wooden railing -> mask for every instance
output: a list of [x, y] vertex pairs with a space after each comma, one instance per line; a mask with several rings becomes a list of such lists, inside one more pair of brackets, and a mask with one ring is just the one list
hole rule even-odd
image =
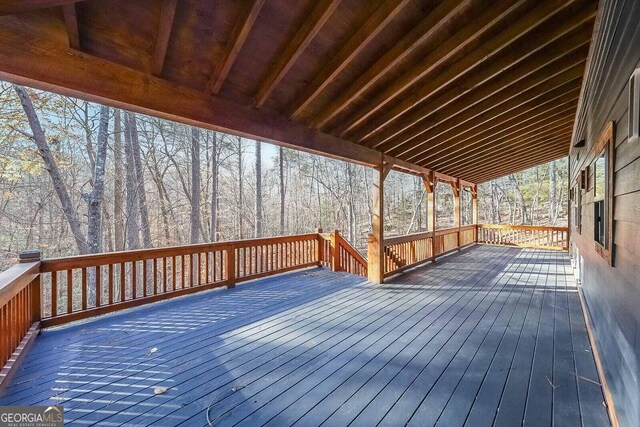
[[482, 243], [498, 245], [507, 245], [545, 249], [568, 250], [569, 242], [569, 231], [567, 227], [534, 226], [520, 225], [498, 225], [480, 224], [478, 227], [478, 242]]
[[348, 242], [343, 238], [336, 229], [331, 234], [320, 234], [323, 244], [322, 243], [323, 260], [322, 265], [329, 267], [334, 271], [343, 271], [364, 277], [368, 277], [367, 265], [367, 261], [363, 255], [359, 252]]
[[453, 228], [412, 234], [388, 238], [384, 242], [384, 272], [385, 276], [396, 274], [425, 262], [434, 260], [438, 257], [470, 244], [475, 243], [477, 234], [475, 225], [468, 225], [458, 228]]
[[33, 341], [38, 331], [38, 322], [40, 318], [40, 267], [39, 252], [21, 254], [20, 263], [1, 273], [0, 278], [0, 367], [0, 392], [6, 384], [26, 351]]

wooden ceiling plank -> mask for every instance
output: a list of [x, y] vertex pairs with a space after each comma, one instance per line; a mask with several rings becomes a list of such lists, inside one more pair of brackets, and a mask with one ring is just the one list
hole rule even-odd
[[242, 15], [235, 27], [229, 39], [224, 56], [218, 63], [214, 71], [209, 80], [207, 87], [208, 92], [214, 95], [219, 92], [225, 80], [241, 50], [266, 0], [253, 0], [250, 7], [240, 15]]
[[161, 75], [165, 60], [168, 45], [173, 24], [177, 4], [177, 0], [162, 0], [161, 11], [155, 41], [154, 48], [151, 60], [151, 73], [157, 76]]
[[[370, 146], [374, 146], [375, 135], [393, 123], [421, 103], [425, 102], [439, 92], [446, 90], [448, 94], [443, 94], [429, 103], [430, 111], [434, 112], [446, 105], [444, 101], [451, 102], [464, 96], [476, 87], [502, 74], [507, 70], [532, 57], [541, 50], [557, 43], [570, 33], [585, 25], [589, 27], [586, 31], [590, 34], [595, 12], [590, 9], [571, 14], [569, 18], [560, 22], [559, 15], [529, 32], [529, 27], [525, 28], [527, 37], [521, 41], [510, 44], [503, 39], [505, 33], [511, 34], [509, 29], [466, 55], [429, 79], [423, 80], [421, 85], [404, 96], [400, 102], [374, 119], [365, 123], [361, 128], [348, 134], [349, 139]], [[407, 126], [411, 124], [411, 119], [402, 122]], [[382, 137], [378, 141], [385, 141]]]
[[53, 40], [38, 38], [30, 34], [8, 28], [0, 28], [0, 78], [8, 81], [108, 105], [187, 124], [236, 134], [355, 163], [370, 166], [379, 164], [381, 153], [321, 132], [314, 131], [303, 125], [289, 120], [285, 117], [249, 107], [218, 97], [211, 96], [203, 92], [177, 85], [144, 72], [139, 71], [59, 45]]
[[[490, 131], [495, 128], [506, 124], [510, 120], [515, 119], [524, 121], [523, 117], [536, 116], [536, 111], [548, 109], [550, 105], [558, 104], [562, 105], [580, 95], [579, 79], [574, 80], [535, 97], [533, 97], [512, 109], [508, 118], [503, 119], [503, 116], [495, 116], [490, 112], [479, 115], [465, 123], [463, 127], [452, 127], [445, 131], [439, 133], [434, 127], [434, 132], [429, 135], [431, 141], [435, 138], [436, 143], [443, 142], [442, 146], [442, 150], [448, 149], [454, 142], [456, 138], [463, 138], [458, 142], [464, 142], [478, 137], [484, 132]], [[438, 148], [432, 144], [426, 147], [425, 153], [438, 152]]]
[[379, 7], [355, 33], [350, 38], [339, 51], [323, 69], [319, 72], [311, 83], [307, 87], [302, 94], [296, 97], [297, 103], [288, 109], [290, 119], [298, 119], [302, 116], [304, 111], [335, 79], [369, 44], [412, 0], [401, 0], [396, 2], [391, 2], [383, 1]]
[[8, 15], [44, 9], [72, 4], [76, 3], [83, 0], [4, 0], [0, 6], [0, 16]]
[[383, 91], [367, 103], [367, 108], [363, 108], [356, 111], [345, 120], [341, 120], [337, 127], [331, 130], [336, 135], [346, 136], [350, 131], [362, 124], [370, 117], [379, 111], [389, 103], [401, 96], [420, 81], [428, 76], [445, 63], [462, 52], [470, 51], [493, 29], [525, 6], [531, 3], [531, 0], [519, 0], [512, 4], [506, 1], [498, 2], [492, 7], [486, 9], [476, 18], [461, 28], [445, 41], [439, 45], [400, 77], [384, 87]]
[[319, 113], [311, 117], [312, 127], [321, 128], [350, 105], [353, 101], [381, 79], [391, 70], [404, 60], [426, 41], [438, 35], [447, 24], [461, 14], [466, 13], [476, 5], [476, 0], [444, 0], [424, 19], [391, 48], [340, 95]]
[[283, 51], [276, 60], [276, 64], [269, 71], [267, 75], [259, 86], [255, 98], [255, 107], [262, 107], [272, 92], [276, 87], [302, 53], [307, 47], [341, 2], [341, 0], [319, 0], [310, 15], [301, 26]]
[[472, 153], [465, 152], [464, 156], [458, 157], [454, 163], [449, 163], [434, 161], [430, 163], [426, 162], [423, 164], [428, 164], [440, 170], [454, 170], [458, 167], [467, 167], [470, 163], [478, 161], [497, 153], [501, 153], [518, 146], [525, 144], [533, 144], [544, 139], [566, 133], [568, 129], [573, 122], [572, 116], [564, 116], [546, 126], [540, 128], [539, 132], [525, 136], [510, 138], [502, 140], [494, 145], [486, 146]]
[[470, 131], [464, 131], [448, 139], [442, 144], [428, 151], [419, 161], [428, 162], [433, 159], [440, 159], [447, 158], [457, 153], [462, 149], [466, 150], [482, 144], [486, 141], [492, 139], [496, 140], [501, 138], [519, 134], [532, 127], [543, 124], [552, 118], [556, 117], [560, 114], [575, 114], [576, 101], [579, 97], [578, 88], [575, 89], [559, 99], [555, 102], [546, 103], [540, 106], [535, 106], [527, 113], [510, 116], [505, 120], [490, 120]]
[[549, 150], [557, 148], [568, 152], [569, 143], [572, 129], [568, 126], [563, 133], [559, 133], [549, 139], [542, 139], [534, 144], [515, 147], [513, 149], [500, 153], [495, 153], [491, 156], [484, 156], [475, 163], [462, 167], [447, 170], [447, 172], [459, 176], [466, 175], [480, 171], [493, 169], [502, 167], [509, 168], [513, 165], [517, 165], [521, 159], [526, 160], [531, 157], [534, 157]]
[[[517, 96], [526, 89], [539, 85], [551, 76], [555, 75], [574, 65], [577, 60], [582, 59], [581, 53], [586, 52], [588, 40], [585, 40], [581, 43], [574, 43], [568, 48], [549, 56], [536, 55], [536, 61], [527, 61], [516, 67], [507, 71], [502, 78], [498, 78], [478, 87], [464, 96], [464, 107], [460, 108], [457, 103], [446, 101], [452, 97], [456, 97], [455, 91], [445, 93], [434, 102], [434, 107], [438, 106], [440, 99], [445, 98], [446, 106], [431, 114], [426, 108], [430, 103], [418, 109], [408, 117], [409, 121], [414, 121], [415, 125], [410, 125], [403, 130], [391, 139], [387, 140], [381, 144], [376, 144], [371, 147], [387, 151], [392, 150], [399, 153], [404, 152], [402, 145], [410, 145], [413, 149], [416, 138], [425, 132], [424, 125], [420, 127], [420, 122], [425, 123], [429, 126], [432, 117], [441, 117], [451, 120], [458, 115], [462, 115], [469, 110], [477, 110], [480, 105], [483, 112]], [[399, 144], [402, 140], [407, 141]]]
[[441, 111], [417, 129], [411, 129], [406, 140], [404, 133], [399, 140], [404, 142], [395, 144], [388, 154], [398, 157], [413, 159], [423, 155], [426, 151], [424, 137], [424, 133], [435, 127], [433, 118], [444, 117], [435, 123], [439, 128], [452, 129], [450, 125], [461, 126], [478, 116], [483, 115], [489, 120], [494, 119], [509, 112], [532, 99], [580, 78], [584, 67], [584, 58], [576, 57], [573, 65], [564, 63], [553, 64], [552, 70], [546, 70], [528, 81], [521, 86], [512, 86], [500, 92], [498, 96], [488, 98], [469, 109], [465, 109], [458, 115], [455, 108], [452, 116], [449, 120], [445, 117], [452, 114], [446, 109]]
[[482, 138], [471, 138], [457, 144], [448, 146], [447, 149], [438, 154], [432, 156], [421, 160], [421, 163], [429, 164], [433, 163], [435, 164], [448, 166], [455, 163], [465, 157], [471, 155], [484, 149], [488, 149], [499, 146], [500, 142], [510, 139], [524, 137], [543, 129], [548, 128], [561, 119], [573, 119], [578, 98], [576, 97], [567, 108], [565, 106], [546, 112], [544, 117], [525, 122], [523, 124], [507, 131], [501, 131], [493, 134], [489, 132], [485, 133]]
[[514, 165], [506, 169], [494, 169], [484, 174], [470, 175], [469, 179], [476, 181], [474, 182], [482, 183], [506, 176], [513, 173], [517, 173], [536, 166], [545, 164], [551, 161], [565, 157], [569, 154], [562, 150], [553, 150], [551, 151], [542, 153], [538, 156], [525, 159], [523, 162]]
[[80, 42], [76, 10], [75, 3], [70, 3], [62, 6], [64, 20], [67, 31], [68, 39], [69, 43], [69, 47], [80, 51]]

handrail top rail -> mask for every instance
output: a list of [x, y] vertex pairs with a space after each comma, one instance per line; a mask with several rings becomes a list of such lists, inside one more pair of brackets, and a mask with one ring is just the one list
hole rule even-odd
[[128, 250], [94, 254], [89, 254], [47, 259], [41, 260], [41, 272], [48, 272], [110, 264], [136, 261], [173, 256], [193, 254], [203, 251], [221, 250], [274, 243], [286, 243], [308, 239], [317, 239], [318, 233], [308, 233], [299, 235], [279, 236], [255, 239], [247, 239], [219, 242], [213, 242], [155, 248]]
[[470, 224], [459, 227], [454, 227], [432, 231], [425, 231], [414, 233], [389, 237], [384, 239], [384, 246], [389, 245], [401, 243], [405, 243], [411, 241], [438, 236], [446, 235], [468, 230], [476, 228], [476, 224]]
[[527, 230], [550, 231], [569, 231], [568, 227], [552, 226], [537, 226], [529, 225], [497, 224], [478, 224], [478, 228], [493, 229], [512, 229], [516, 230], [518, 229]]
[[16, 264], [4, 271], [0, 273], [0, 307], [2, 307], [17, 294], [34, 280], [39, 275], [41, 264], [40, 260], [33, 262]]

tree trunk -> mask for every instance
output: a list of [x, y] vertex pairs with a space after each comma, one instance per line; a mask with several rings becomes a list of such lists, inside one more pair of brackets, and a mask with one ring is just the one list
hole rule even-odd
[[148, 213], [144, 180], [144, 176], [141, 158], [141, 151], [139, 143], [136, 118], [135, 113], [127, 112], [130, 136], [133, 152], [133, 157], [135, 168], [135, 172], [137, 188], [137, 199], [139, 204], [140, 222], [142, 233], [144, 247], [148, 248], [152, 246], [151, 242], [149, 218]]
[[244, 239], [243, 228], [243, 202], [244, 204], [243, 195], [243, 163], [242, 142], [242, 138], [238, 137], [238, 177], [239, 184], [238, 199], [237, 211], [238, 225], [238, 235], [239, 239]]
[[124, 250], [124, 230], [123, 207], [123, 196], [124, 192], [123, 179], [122, 150], [122, 136], [121, 113], [119, 109], [116, 108], [114, 122], [114, 231], [115, 247], [116, 251], [120, 251]]
[[140, 249], [140, 243], [138, 221], [139, 214], [138, 193], [139, 189], [136, 180], [135, 165], [128, 113], [125, 113], [124, 123], [125, 127], [124, 139], [125, 167], [125, 175], [126, 197], [125, 201], [126, 207], [125, 225], [126, 235], [126, 240], [128, 249]]
[[283, 147], [279, 147], [279, 176], [280, 214], [280, 235], [285, 235], [285, 191], [284, 168], [284, 151]]
[[217, 139], [218, 135], [214, 131], [213, 135], [212, 148], [212, 174], [211, 197], [211, 229], [210, 233], [212, 242], [216, 242], [218, 239], [218, 148]]
[[200, 225], [200, 209], [201, 187], [200, 164], [200, 152], [199, 129], [195, 127], [191, 127], [191, 205], [190, 228], [190, 243], [198, 243], [200, 239], [199, 237]]
[[258, 238], [262, 237], [263, 231], [263, 214], [262, 191], [262, 170], [261, 145], [260, 141], [255, 141], [255, 148], [256, 151], [255, 156], [256, 185], [255, 226], [254, 238]]
[[90, 253], [98, 253], [102, 251], [102, 207], [104, 191], [104, 186], [106, 163], [108, 134], [109, 114], [109, 107], [103, 105], [100, 110], [100, 116], [95, 167], [93, 178], [93, 190], [86, 198], [88, 205], [87, 218], [88, 216], [87, 239]]
[[33, 139], [48, 171], [66, 219], [73, 235], [79, 253], [84, 254], [88, 253], [89, 249], [86, 241], [81, 229], [81, 224], [77, 215], [63, 179], [53, 155], [46, 140], [45, 134], [43, 130], [30, 98], [25, 89], [21, 86], [13, 85], [14, 89], [18, 96], [28, 120], [33, 134]]
[[556, 224], [557, 216], [557, 202], [556, 179], [556, 172], [555, 161], [549, 162], [549, 222], [552, 226]]
[[529, 222], [528, 211], [525, 199], [521, 191], [517, 179], [512, 173], [509, 177], [515, 191], [518, 205], [519, 204], [521, 212], [521, 218], [522, 224], [528, 224]]

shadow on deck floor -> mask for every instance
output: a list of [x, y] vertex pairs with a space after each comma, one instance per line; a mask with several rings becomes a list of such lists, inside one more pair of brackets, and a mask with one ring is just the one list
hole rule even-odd
[[0, 401], [0, 405], [63, 405], [67, 424], [136, 425], [321, 425], [471, 425], [609, 425], [606, 410], [567, 253], [493, 246], [476, 246], [390, 280], [386, 285], [373, 285], [356, 276], [320, 268], [254, 281], [230, 290], [211, 291], [42, 332]]

